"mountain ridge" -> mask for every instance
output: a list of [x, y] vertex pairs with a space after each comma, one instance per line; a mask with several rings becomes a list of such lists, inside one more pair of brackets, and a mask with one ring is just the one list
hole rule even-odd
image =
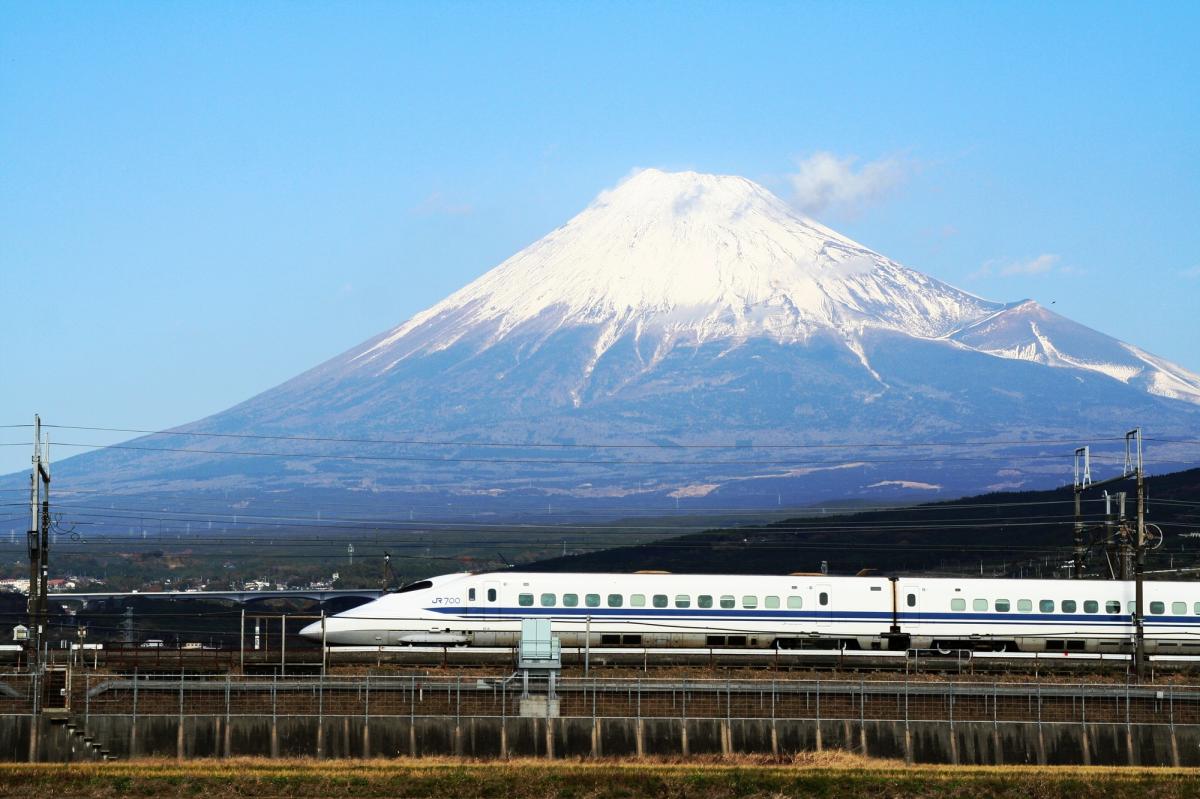
[[[1006, 304], [983, 299], [885, 257], [790, 209], [782, 200], [745, 178], [645, 170], [603, 194], [576, 216], [433, 307], [296, 377], [223, 412], [140, 442], [153, 451], [112, 450], [69, 459], [58, 470], [79, 485], [129, 493], [354, 491], [518, 508], [558, 502], [763, 502], [767, 496], [799, 501], [878, 495], [930, 486], [950, 493], [1062, 479], [1055, 457], [1034, 449], [1038, 438], [1087, 437], [1144, 424], [1151, 433], [1179, 434], [1200, 425], [1200, 376], [1025, 300]], [[566, 460], [544, 446], [566, 441], [614, 444], [655, 441], [673, 447], [715, 441], [782, 444], [801, 448], [775, 459], [676, 449], [654, 460], [638, 449], [614, 458], [597, 449]], [[415, 440], [403, 446], [373, 446], [349, 458], [338, 444], [274, 442], [274, 453], [255, 443], [188, 437], [191, 432]], [[937, 442], [968, 439], [1031, 440], [1026, 449], [991, 447], [980, 463], [963, 465]], [[921, 445], [930, 457], [881, 460], [847, 441], [850, 431], [857, 442]], [[473, 444], [512, 444], [507, 463]], [[803, 447], [845, 445], [818, 459]], [[456, 444], [435, 449], [415, 442], [428, 437]], [[1190, 458], [1179, 447], [1161, 449], [1165, 457]]]

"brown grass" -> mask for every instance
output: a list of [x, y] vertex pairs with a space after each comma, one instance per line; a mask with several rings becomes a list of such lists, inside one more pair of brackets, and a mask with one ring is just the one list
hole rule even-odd
[[574, 799], [711, 797], [715, 799], [810, 797], [889, 799], [893, 797], [1071, 797], [1102, 796], [1108, 799], [1200, 796], [1200, 772], [1189, 769], [1077, 767], [970, 767], [912, 766], [840, 752], [804, 753], [782, 762], [766, 757], [696, 759], [478, 762], [446, 758], [350, 761], [240, 759], [203, 761], [143, 760], [105, 764], [0, 764], [0, 796], [105, 799], [132, 797], [202, 797], [206, 799], [241, 799], [245, 797], [464, 797], [471, 799], [567, 797]]

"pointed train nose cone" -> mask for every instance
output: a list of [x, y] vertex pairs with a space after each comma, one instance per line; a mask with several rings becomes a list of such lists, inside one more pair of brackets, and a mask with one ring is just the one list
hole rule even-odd
[[318, 621], [310, 624], [298, 631], [300, 635], [315, 641], [319, 641], [322, 639], [323, 627], [322, 622]]

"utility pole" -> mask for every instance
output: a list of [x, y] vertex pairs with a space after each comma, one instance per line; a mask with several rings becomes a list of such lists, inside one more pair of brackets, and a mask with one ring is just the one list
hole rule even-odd
[[1082, 518], [1082, 507], [1081, 502], [1082, 494], [1092, 483], [1090, 468], [1090, 447], [1086, 446], [1074, 450], [1074, 506], [1075, 518], [1073, 534], [1073, 546], [1074, 562], [1071, 576], [1075, 579], [1082, 579], [1087, 545], [1084, 538], [1084, 526]]
[[[1090, 447], [1077, 448], [1074, 453], [1074, 500], [1075, 512], [1073, 546], [1074, 554], [1073, 578], [1082, 578], [1084, 559], [1091, 543], [1087, 539], [1088, 528], [1083, 521], [1081, 506], [1082, 493], [1089, 488], [1096, 488], [1132, 478], [1136, 480], [1137, 504], [1136, 527], [1131, 532], [1124, 518], [1124, 494], [1116, 494], [1119, 505], [1115, 547], [1110, 539], [1107, 550], [1111, 571], [1116, 572], [1123, 581], [1129, 581], [1131, 560], [1135, 594], [1134, 611], [1131, 615], [1135, 638], [1135, 675], [1140, 682], [1144, 676], [1145, 666], [1144, 616], [1144, 572], [1146, 548], [1145, 497], [1146, 492], [1141, 427], [1125, 432], [1125, 456], [1122, 474], [1095, 483], [1090, 476]], [[1111, 540], [1114, 526], [1111, 510], [1111, 504], [1107, 504], [1104, 528]], [[1113, 569], [1111, 555], [1115, 552], [1118, 561], [1117, 569]]]
[[[1142, 437], [1140, 427], [1125, 434], [1126, 454], [1124, 471], [1127, 475], [1132, 469], [1136, 472], [1137, 516], [1135, 562], [1134, 576], [1135, 580], [1135, 655], [1136, 659], [1135, 672], [1138, 682], [1142, 681], [1144, 674], [1145, 648], [1143, 618], [1145, 547], [1145, 485], [1142, 448]], [[1136, 452], [1131, 454], [1131, 445], [1136, 448]]]
[[45, 441], [45, 452], [43, 442], [39, 415], [35, 414], [30, 493], [31, 522], [27, 537], [30, 562], [30, 579], [27, 608], [30, 623], [29, 630], [32, 653], [29, 663], [35, 667], [40, 666], [48, 603], [47, 590], [48, 586], [49, 512], [49, 442]]

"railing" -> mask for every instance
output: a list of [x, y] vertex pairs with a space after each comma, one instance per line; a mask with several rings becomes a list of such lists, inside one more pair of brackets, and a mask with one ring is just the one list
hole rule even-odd
[[[815, 680], [703, 680], [567, 678], [557, 683], [557, 716], [567, 718], [790, 719], [873, 721], [1170, 724], [1200, 724], [1200, 686], [1142, 686], [1092, 683], [926, 682]], [[76, 673], [70, 683], [70, 712], [80, 719], [108, 716], [343, 716], [367, 719], [389, 717], [513, 717], [521, 715], [521, 685], [499, 677], [375, 676], [278, 677], [181, 675], [176, 677]], [[32, 674], [0, 675], [0, 715], [33, 713], [40, 684]]]

